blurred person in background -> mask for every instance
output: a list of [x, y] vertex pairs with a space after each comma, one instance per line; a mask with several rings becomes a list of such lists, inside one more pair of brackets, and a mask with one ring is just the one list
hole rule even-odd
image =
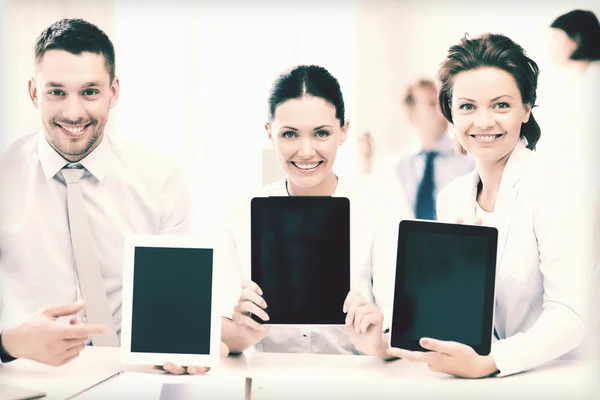
[[[582, 191], [576, 195], [591, 200], [590, 217], [594, 222], [594, 243], [600, 242], [600, 139], [600, 115], [598, 111], [600, 107], [600, 22], [592, 11], [576, 9], [558, 17], [551, 24], [551, 39], [549, 50], [553, 60], [559, 68], [562, 79], [554, 79], [551, 85], [546, 89], [550, 91], [546, 105], [542, 104], [544, 112], [541, 120], [546, 138], [541, 141], [540, 156], [552, 162], [562, 164], [561, 172], [576, 182], [576, 186]], [[597, 280], [600, 281], [600, 246], [595, 245], [595, 257]]]
[[408, 119], [419, 136], [420, 145], [418, 149], [403, 156], [393, 167], [395, 176], [406, 199], [407, 204], [413, 211], [415, 217], [419, 219], [436, 220], [435, 200], [443, 187], [456, 178], [471, 172], [474, 166], [471, 158], [456, 153], [448, 133], [448, 124], [437, 107], [437, 91], [434, 81], [427, 79], [421, 79], [409, 85], [403, 100], [403, 105], [406, 111]]
[[581, 185], [591, 188], [590, 182], [598, 182], [597, 172], [600, 167], [597, 161], [599, 148], [600, 122], [598, 111], [600, 104], [600, 24], [596, 15], [590, 11], [574, 10], [555, 19], [550, 26], [551, 34], [549, 49], [552, 59], [556, 64], [558, 76], [547, 83], [544, 89], [547, 93], [546, 99], [542, 98], [540, 104], [540, 123], [543, 127], [546, 136], [540, 142], [539, 155], [564, 164], [564, 172], [582, 180]]
[[359, 174], [363, 176], [368, 176], [372, 174], [374, 167], [374, 139], [370, 131], [366, 130], [358, 138], [358, 157], [359, 167], [358, 165]]

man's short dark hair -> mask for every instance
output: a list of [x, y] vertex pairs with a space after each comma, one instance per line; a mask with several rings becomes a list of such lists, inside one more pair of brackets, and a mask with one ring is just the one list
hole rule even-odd
[[47, 51], [52, 50], [63, 50], [76, 55], [86, 52], [104, 55], [111, 83], [115, 76], [115, 51], [112, 43], [106, 34], [95, 25], [82, 19], [63, 19], [52, 24], [41, 33], [37, 40], [35, 48], [35, 59], [38, 63]]

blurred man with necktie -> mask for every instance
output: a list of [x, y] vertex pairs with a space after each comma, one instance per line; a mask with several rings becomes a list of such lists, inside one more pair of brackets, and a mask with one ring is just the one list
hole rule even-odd
[[24, 358], [52, 365], [62, 365], [77, 357], [87, 343], [97, 346], [119, 346], [124, 236], [131, 234], [186, 234], [190, 223], [190, 196], [183, 174], [177, 163], [146, 148], [125, 142], [105, 132], [110, 110], [118, 103], [120, 83], [115, 73], [115, 53], [110, 39], [97, 26], [80, 19], [64, 19], [53, 24], [40, 35], [35, 46], [34, 75], [29, 82], [29, 97], [40, 114], [42, 130], [18, 139], [0, 158], [0, 268], [0, 363]]
[[437, 107], [436, 84], [432, 80], [422, 79], [409, 85], [403, 101], [409, 121], [419, 136], [419, 147], [417, 151], [410, 152], [401, 158], [394, 166], [394, 171], [407, 202], [414, 212], [414, 217], [420, 219], [433, 220], [437, 219], [435, 207], [437, 196], [440, 190], [452, 180], [471, 171], [475, 165], [471, 159], [455, 152], [451, 140], [448, 135], [448, 124]]

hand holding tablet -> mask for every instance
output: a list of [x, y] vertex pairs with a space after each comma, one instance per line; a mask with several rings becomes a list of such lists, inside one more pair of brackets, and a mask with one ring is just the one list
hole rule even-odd
[[426, 362], [432, 370], [469, 378], [484, 377], [497, 371], [494, 360], [488, 355], [491, 347], [494, 303], [497, 241], [497, 229], [475, 225], [463, 225], [460, 219], [457, 224], [417, 221], [401, 221], [399, 229], [398, 250], [394, 302], [394, 311], [390, 341], [392, 348], [387, 351], [390, 355], [413, 361]]
[[465, 378], [481, 378], [494, 374], [497, 370], [496, 364], [491, 356], [482, 356], [476, 353], [474, 349], [467, 345], [450, 341], [444, 341], [428, 338], [422, 338], [419, 342], [423, 348], [430, 351], [426, 352], [416, 351], [411, 351], [395, 348], [390, 348], [388, 353], [392, 356], [411, 361], [428, 363], [429, 369], [435, 372], [441, 372]]
[[204, 372], [218, 362], [222, 348], [220, 337], [220, 316], [214, 311], [216, 296], [213, 290], [213, 249], [195, 238], [178, 236], [136, 236], [128, 239], [125, 249], [125, 267], [123, 281], [123, 301], [121, 343], [122, 359], [125, 364], [144, 364], [161, 365], [172, 372], [182, 373], [180, 365], [190, 366], [188, 372], [193, 373], [194, 365], [198, 372]]
[[348, 295], [344, 303], [343, 310], [346, 314], [346, 325], [349, 337], [358, 350], [366, 354], [373, 355], [378, 355], [383, 358], [389, 358], [385, 356], [388, 344], [384, 341], [382, 329], [384, 316], [377, 305], [366, 299], [358, 291], [351, 291]]
[[[202, 375], [208, 372], [212, 368], [203, 366], [195, 365], [182, 366], [171, 362], [167, 362], [160, 366], [155, 365], [151, 368], [162, 370], [176, 375], [190, 374], [188, 375]], [[230, 351], [227, 345], [223, 342], [221, 342], [220, 349], [220, 353], [221, 357], [225, 357], [229, 355]]]
[[268, 335], [270, 328], [261, 324], [253, 319], [250, 315], [255, 315], [264, 321], [268, 321], [269, 317], [265, 310], [268, 306], [262, 297], [263, 292], [257, 284], [248, 280], [242, 283], [242, 292], [239, 300], [233, 312], [232, 319], [237, 326], [239, 334], [246, 339], [248, 343], [252, 345], [259, 342]]

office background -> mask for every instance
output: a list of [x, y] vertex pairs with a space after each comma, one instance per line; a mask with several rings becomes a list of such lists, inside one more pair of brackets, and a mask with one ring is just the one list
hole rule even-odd
[[200, 232], [209, 236], [218, 223], [226, 198], [249, 192], [265, 183], [281, 178], [282, 174], [263, 127], [266, 117], [266, 98], [271, 82], [282, 70], [298, 64], [320, 64], [340, 80], [351, 124], [350, 137], [338, 155], [336, 170], [345, 176], [357, 174], [358, 134], [369, 129], [375, 141], [375, 161], [381, 163], [403, 152], [415, 139], [399, 101], [409, 83], [421, 77], [433, 77], [449, 46], [456, 43], [466, 33], [474, 35], [487, 31], [506, 34], [525, 48], [541, 68], [539, 104], [542, 108], [552, 82], [561, 74], [548, 54], [549, 25], [558, 15], [576, 8], [590, 9], [600, 16], [598, 1], [576, 0], [569, 3], [507, 0], [502, 2], [493, 1], [397, 0], [291, 1], [279, 2], [263, 0], [248, 3], [237, 0], [152, 0], [0, 0], [2, 62], [0, 66], [1, 132], [0, 151], [19, 137], [40, 128], [39, 118], [28, 97], [27, 81], [32, 76], [34, 43], [40, 32], [52, 22], [64, 17], [80, 17], [96, 24], [107, 33], [115, 45], [117, 73], [121, 81], [120, 103], [112, 110], [107, 130], [112, 134], [146, 143], [178, 158], [186, 169], [196, 202], [196, 224]]

